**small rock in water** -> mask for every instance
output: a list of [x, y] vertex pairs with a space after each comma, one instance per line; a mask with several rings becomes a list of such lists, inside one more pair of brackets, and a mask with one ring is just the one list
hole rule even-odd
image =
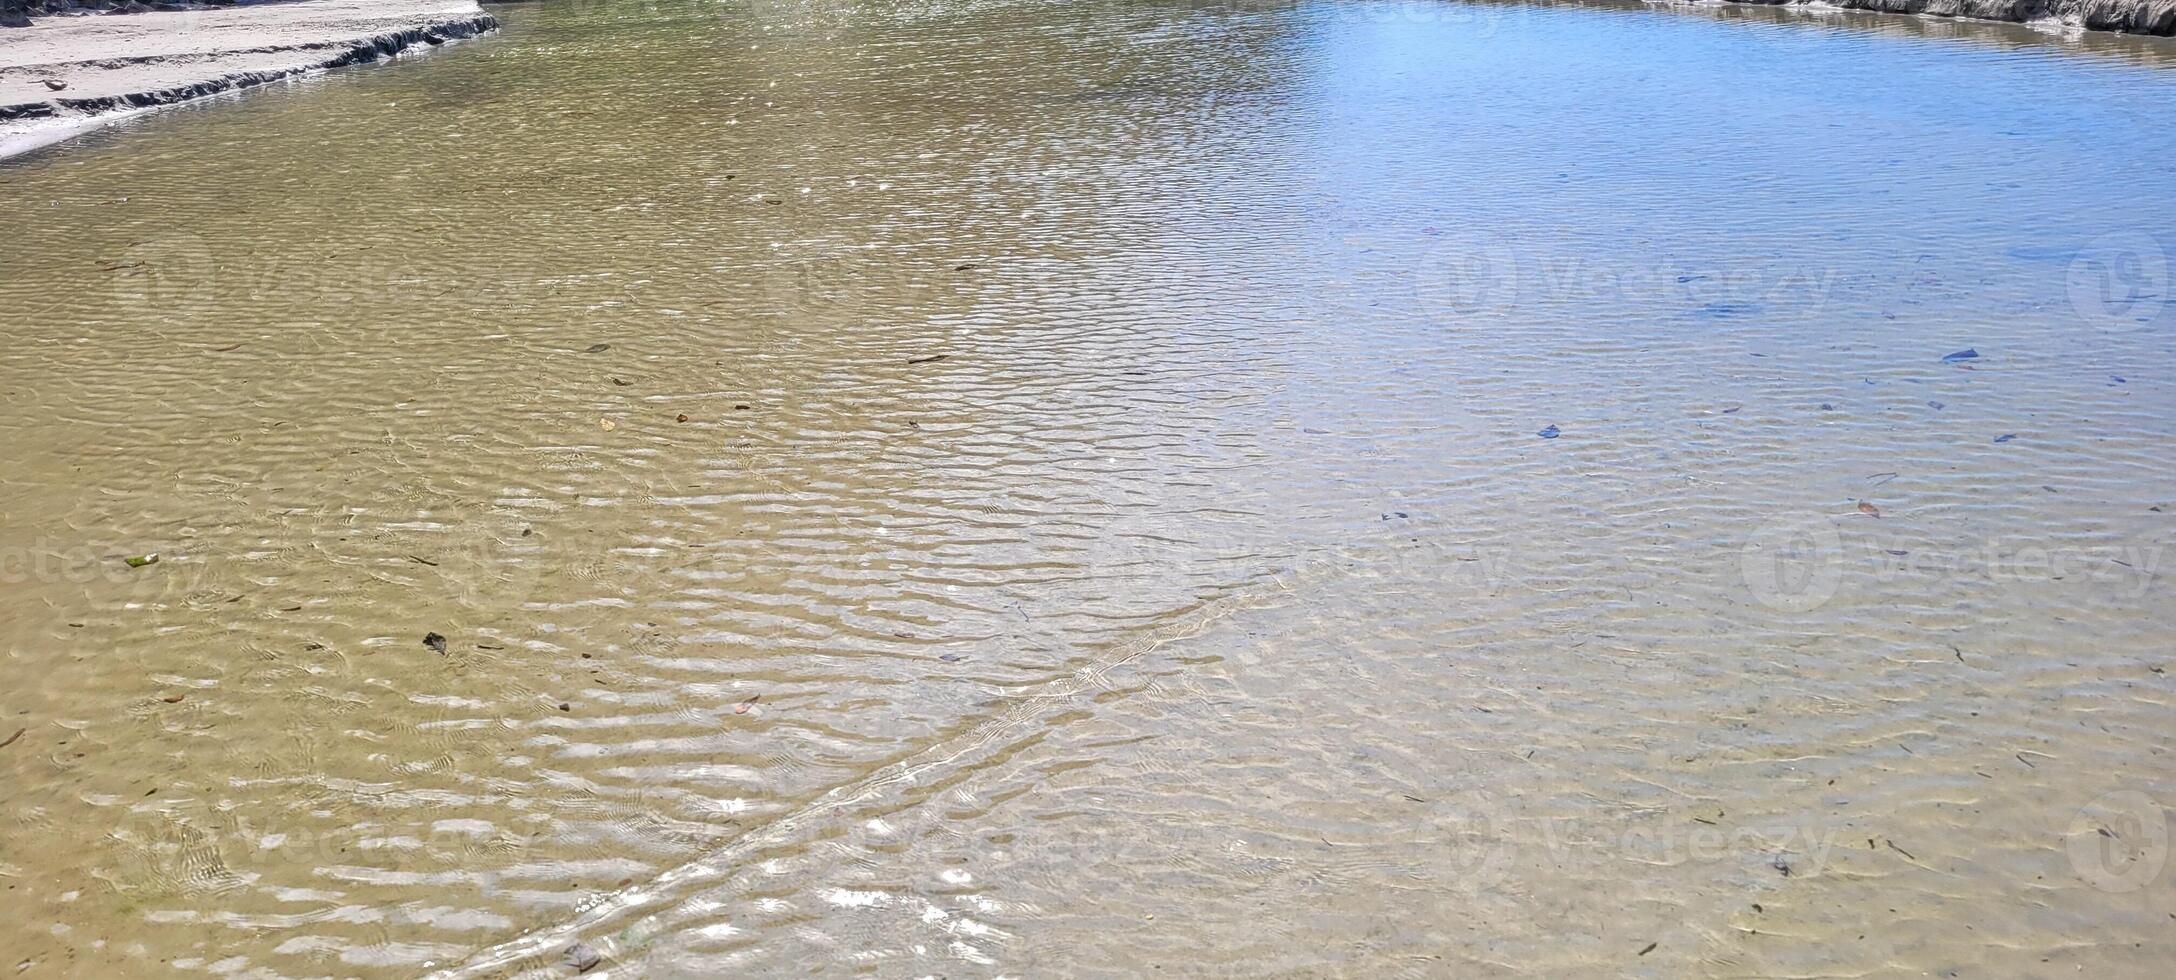
[[1536, 433], [1542, 438], [1549, 439], [1558, 438], [1561, 433], [1559, 428], [1556, 424], [1551, 424]]
[[442, 656], [446, 655], [448, 647], [446, 638], [442, 635], [435, 632], [428, 632], [423, 639], [424, 645]]
[[1976, 350], [1968, 348], [1945, 355], [1942, 359], [1945, 362], [1950, 363], [1979, 358], [1980, 356]]
[[565, 951], [565, 963], [578, 974], [586, 974], [602, 963], [602, 954], [593, 947], [585, 943], [577, 942]]

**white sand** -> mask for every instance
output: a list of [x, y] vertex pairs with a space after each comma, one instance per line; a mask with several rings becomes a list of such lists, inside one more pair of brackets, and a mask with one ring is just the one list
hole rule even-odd
[[[413, 32], [459, 37], [491, 25], [474, 0], [306, 0], [200, 11], [39, 18], [28, 28], [0, 29], [0, 115], [51, 113], [37, 117], [0, 119], [0, 158], [12, 155], [142, 111], [116, 101], [161, 105], [323, 68], [371, 47], [394, 48], [421, 40]], [[65, 89], [51, 90], [48, 80], [65, 84]]]

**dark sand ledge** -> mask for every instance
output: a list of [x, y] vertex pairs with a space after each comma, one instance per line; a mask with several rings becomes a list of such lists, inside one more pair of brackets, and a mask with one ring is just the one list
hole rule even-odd
[[1823, 7], [1885, 13], [1947, 17], [2023, 23], [2052, 23], [2088, 29], [2161, 36], [2176, 36], [2176, 0], [1728, 0], [1755, 5], [1819, 8]]
[[498, 23], [472, 0], [302, 0], [210, 9], [135, 14], [38, 17], [28, 27], [0, 28], [0, 159], [24, 153], [150, 109], [331, 68], [368, 63], [419, 45], [435, 45], [492, 31]]

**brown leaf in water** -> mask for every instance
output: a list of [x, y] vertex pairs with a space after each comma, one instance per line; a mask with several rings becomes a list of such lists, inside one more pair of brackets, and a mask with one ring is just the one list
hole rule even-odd
[[1869, 502], [1862, 501], [1858, 505], [1858, 510], [1862, 513], [1878, 518], [1880, 517], [1880, 511], [1878, 507]]
[[186, 694], [176, 694], [164, 697], [160, 699], [163, 703], [172, 704], [180, 703], [186, 699]]
[[755, 706], [760, 699], [761, 694], [749, 696], [735, 707], [735, 714], [745, 714]]
[[690, 416], [684, 413], [676, 415], [676, 421], [679, 423], [686, 423], [690, 421]]
[[16, 732], [5, 740], [0, 742], [0, 748], [4, 748], [12, 744], [23, 736], [27, 732], [27, 728], [19, 728]]

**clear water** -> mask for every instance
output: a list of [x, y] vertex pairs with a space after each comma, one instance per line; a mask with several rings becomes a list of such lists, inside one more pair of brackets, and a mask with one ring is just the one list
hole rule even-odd
[[0, 789], [4, 960], [26, 975], [570, 975], [561, 951], [584, 942], [612, 975], [1490, 974], [2158, 976], [2176, 954], [2170, 572], [2176, 510], [2169, 215], [2176, 210], [2176, 44], [1924, 20], [1628, 5], [992, 2], [549, 4], [504, 7], [498, 37], [172, 112], [0, 166], [0, 558]]

